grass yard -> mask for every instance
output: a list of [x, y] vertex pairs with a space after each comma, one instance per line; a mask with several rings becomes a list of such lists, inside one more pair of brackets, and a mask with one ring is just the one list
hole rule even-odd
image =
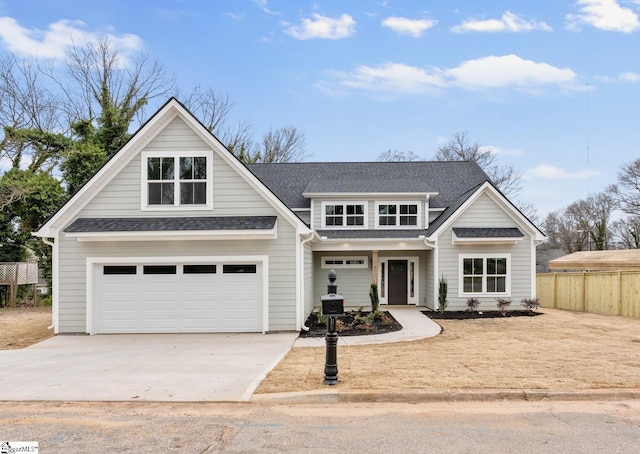
[[[338, 347], [339, 389], [367, 389], [376, 390], [393, 388], [408, 389], [563, 389], [640, 388], [640, 320], [628, 318], [548, 309], [543, 309], [544, 316], [464, 320], [437, 320], [444, 329], [442, 334], [432, 338], [410, 342], [366, 346]], [[257, 393], [287, 392], [326, 389], [322, 383], [324, 374], [325, 348], [294, 348], [268, 375], [258, 388]]]

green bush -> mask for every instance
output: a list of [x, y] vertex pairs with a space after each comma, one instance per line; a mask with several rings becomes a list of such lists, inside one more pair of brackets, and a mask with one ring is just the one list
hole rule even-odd
[[371, 302], [371, 309], [373, 313], [374, 313], [378, 312], [379, 306], [378, 285], [372, 282], [370, 290], [369, 295]]
[[446, 279], [443, 275], [439, 281], [439, 290], [438, 294], [439, 310], [442, 314], [445, 312], [447, 305], [447, 298], [448, 284]]

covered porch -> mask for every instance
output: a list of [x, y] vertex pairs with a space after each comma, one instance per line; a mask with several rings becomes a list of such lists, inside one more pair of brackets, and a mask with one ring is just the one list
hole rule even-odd
[[336, 271], [338, 278], [338, 290], [345, 298], [345, 307], [354, 308], [370, 306], [369, 292], [372, 284], [377, 284], [380, 305], [408, 305], [434, 307], [434, 279], [433, 275], [434, 245], [429, 243], [414, 230], [410, 233], [413, 237], [407, 237], [407, 232], [398, 238], [368, 238], [359, 240], [336, 238], [338, 232], [331, 232], [331, 237], [322, 234], [320, 241], [313, 244], [314, 295], [319, 302], [319, 296], [326, 293], [327, 275], [332, 268]]

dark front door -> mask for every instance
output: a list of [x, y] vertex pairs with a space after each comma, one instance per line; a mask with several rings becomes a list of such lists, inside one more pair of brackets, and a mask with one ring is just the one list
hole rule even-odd
[[407, 296], [407, 272], [408, 264], [407, 260], [391, 260], [388, 262], [389, 270], [389, 281], [388, 286], [389, 300], [388, 304], [393, 305], [405, 305], [408, 303]]

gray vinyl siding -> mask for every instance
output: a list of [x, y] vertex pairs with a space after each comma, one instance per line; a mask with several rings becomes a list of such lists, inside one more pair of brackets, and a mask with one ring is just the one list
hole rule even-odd
[[369, 290], [372, 282], [371, 253], [367, 251], [349, 251], [348, 253], [330, 252], [316, 252], [314, 255], [314, 307], [321, 305], [321, 296], [327, 294], [328, 274], [331, 269], [321, 268], [321, 257], [362, 256], [367, 256], [369, 264], [367, 268], [335, 268], [337, 277], [338, 293], [343, 295], [345, 302], [345, 308], [352, 309], [356, 309], [362, 306], [368, 309], [370, 308]]
[[213, 163], [213, 210], [174, 211], [166, 210], [141, 211], [141, 158], [139, 154], [95, 196], [89, 205], [82, 210], [79, 217], [143, 217], [174, 216], [178, 217], [223, 215], [270, 215], [274, 213], [273, 207], [244, 180], [235, 170], [228, 166], [224, 160], [211, 150], [206, 145], [182, 120], [176, 118], [145, 147], [144, 151], [158, 152], [177, 151], [198, 151], [209, 150]]
[[[520, 301], [526, 297], [530, 297], [532, 293], [531, 272], [531, 239], [525, 230], [487, 196], [483, 195], [454, 222], [452, 227], [443, 232], [438, 238], [439, 268], [439, 276], [444, 275], [448, 282], [448, 303], [447, 310], [466, 310], [467, 296], [459, 297], [459, 254], [490, 254], [498, 257], [502, 254], [510, 254], [511, 260], [511, 293], [509, 297], [513, 300], [510, 309], [519, 309]], [[514, 245], [452, 245], [452, 231], [453, 227], [519, 227], [525, 235], [524, 239]], [[497, 310], [495, 298], [491, 296], [484, 297], [480, 296], [480, 310]]]
[[[141, 211], [141, 160], [139, 155], [106, 185], [80, 213], [77, 217], [100, 217], [217, 216], [236, 215], [241, 216], [278, 215], [276, 240], [203, 241], [199, 240], [184, 241], [98, 242], [79, 242], [74, 238], [67, 238], [60, 232], [59, 289], [60, 332], [86, 332], [86, 257], [218, 256], [246, 256], [269, 255], [269, 331], [294, 330], [296, 326], [296, 229], [284, 218], [232, 168], [210, 149], [213, 162], [213, 210], [185, 211]], [[206, 145], [181, 119], [175, 119], [148, 144], [144, 151], [196, 151], [206, 149]]]

